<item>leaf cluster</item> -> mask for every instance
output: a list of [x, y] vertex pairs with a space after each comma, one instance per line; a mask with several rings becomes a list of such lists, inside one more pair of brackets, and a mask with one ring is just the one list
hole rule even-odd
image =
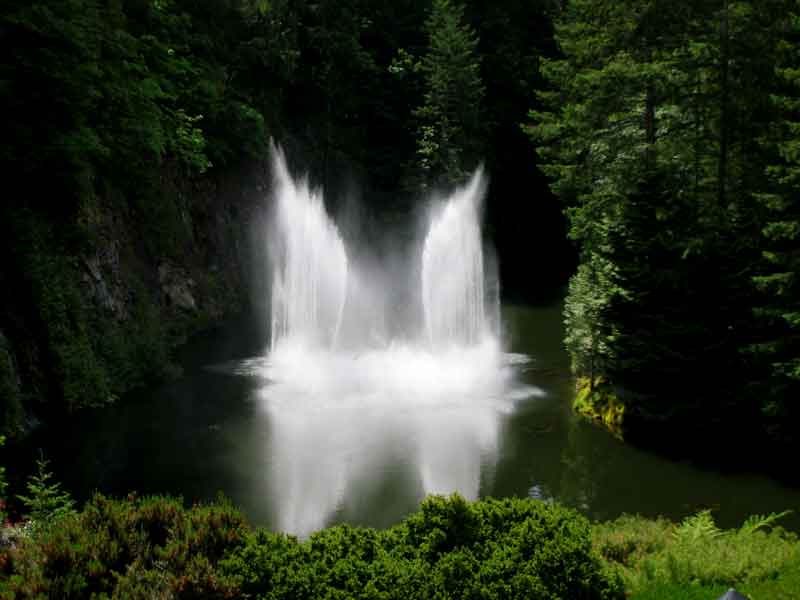
[[419, 511], [397, 526], [382, 532], [337, 526], [313, 535], [304, 544], [285, 536], [259, 532], [250, 544], [233, 554], [224, 564], [225, 570], [241, 578], [243, 591], [259, 598], [528, 598], [620, 598], [619, 583], [605, 574], [591, 551], [588, 522], [568, 509], [531, 500], [484, 500], [470, 504], [457, 496], [448, 498], [432, 497], [424, 501]]
[[733, 587], [747, 594], [751, 590], [768, 589], [770, 597], [789, 597], [800, 561], [800, 546], [795, 535], [782, 529], [776, 523], [790, 511], [749, 517], [741, 527], [728, 530], [718, 528], [710, 512], [702, 511], [676, 524], [663, 520], [652, 521], [644, 518], [626, 515], [614, 521], [593, 526], [593, 538], [595, 546], [601, 554], [625, 579], [626, 587], [634, 598], [658, 597], [657, 589], [671, 590], [679, 597], [691, 588], [724, 590]]

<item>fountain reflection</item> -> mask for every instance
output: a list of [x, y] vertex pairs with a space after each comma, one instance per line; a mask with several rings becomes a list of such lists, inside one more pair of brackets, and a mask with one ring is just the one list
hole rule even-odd
[[267, 480], [274, 514], [271, 519], [277, 529], [303, 536], [327, 525], [339, 513], [354, 514], [364, 489], [379, 487], [384, 478], [401, 478], [404, 490], [414, 490], [414, 504], [426, 495], [458, 492], [470, 499], [478, 498], [482, 480], [495, 468], [504, 420], [518, 399], [539, 393], [537, 389], [514, 384], [514, 369], [520, 357], [502, 354], [494, 343], [437, 353], [405, 346], [356, 354], [334, 353], [286, 348], [265, 360], [242, 363], [237, 372], [266, 380], [256, 392], [256, 403], [269, 424]]

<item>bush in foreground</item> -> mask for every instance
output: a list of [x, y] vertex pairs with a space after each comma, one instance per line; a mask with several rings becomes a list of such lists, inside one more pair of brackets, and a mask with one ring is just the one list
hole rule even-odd
[[303, 543], [285, 536], [260, 532], [246, 545], [234, 552], [223, 564], [225, 572], [238, 578], [243, 592], [258, 598], [272, 599], [333, 598], [395, 598], [405, 600], [439, 598], [511, 599], [516, 598], [598, 600], [624, 597], [619, 579], [604, 572], [599, 557], [592, 552], [589, 523], [585, 518], [565, 508], [532, 500], [486, 500], [470, 503], [457, 496], [448, 498], [432, 497], [423, 502], [420, 510], [395, 527], [381, 532], [342, 525], [319, 532]]
[[400, 524], [385, 531], [341, 525], [321, 531], [303, 542], [287, 535], [248, 530], [241, 514], [225, 502], [185, 509], [178, 499], [133, 497], [114, 501], [98, 495], [78, 513], [60, 517], [14, 547], [0, 552], [0, 598], [87, 598], [93, 595], [99, 598], [265, 598], [270, 599], [337, 598], [424, 599], [433, 598], [517, 598], [597, 600], [623, 599], [621, 579], [606, 567], [592, 548], [589, 521], [569, 509], [532, 500], [509, 499], [468, 502], [457, 496], [428, 498], [417, 512]]
[[137, 498], [132, 496], [124, 500], [111, 500], [99, 495], [85, 505], [81, 512], [58, 517], [44, 526], [38, 525], [34, 534], [0, 555], [0, 598], [88, 598], [94, 596], [120, 598], [230, 598], [236, 595], [236, 587], [217, 572], [215, 567], [223, 555], [244, 544], [249, 532], [241, 514], [225, 501], [186, 510], [179, 500], [164, 498]]

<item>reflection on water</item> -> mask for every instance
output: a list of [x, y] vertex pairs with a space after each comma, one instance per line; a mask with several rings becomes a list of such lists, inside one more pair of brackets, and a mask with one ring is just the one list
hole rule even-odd
[[[182, 495], [189, 502], [213, 500], [220, 490], [233, 500], [254, 525], [303, 533], [338, 521], [384, 528], [396, 523], [417, 508], [423, 495], [458, 490], [466, 496], [525, 496], [562, 502], [602, 520], [627, 512], [680, 519], [700, 509], [711, 508], [720, 526], [739, 525], [747, 516], [800, 507], [800, 493], [761, 476], [721, 473], [658, 457], [625, 444], [571, 413], [569, 406], [574, 390], [563, 348], [560, 306], [543, 308], [508, 307], [503, 311], [511, 348], [530, 357], [511, 356], [478, 351], [469, 359], [443, 353], [437, 358], [399, 346], [380, 352], [315, 359], [316, 369], [291, 369], [292, 360], [279, 367], [265, 359], [241, 360], [259, 353], [261, 339], [248, 340], [251, 321], [193, 342], [185, 377], [129, 401], [72, 419], [55, 430], [43, 431], [29, 440], [31, 466], [42, 448], [64, 486], [81, 501], [97, 490], [122, 497], [130, 492]], [[796, 513], [781, 523], [800, 532], [800, 516]], [[321, 386], [335, 374], [339, 385], [322, 395]], [[12, 478], [23, 466], [6, 465]]]
[[353, 492], [375, 483], [374, 479], [389, 471], [404, 476], [407, 493], [412, 490], [419, 500], [428, 494], [448, 494], [456, 491], [469, 498], [478, 498], [482, 464], [492, 468], [496, 460], [501, 414], [491, 407], [472, 409], [447, 408], [442, 410], [424, 409], [413, 413], [397, 409], [366, 411], [353, 408], [338, 409], [332, 408], [294, 410], [288, 407], [266, 406], [271, 433], [268, 451], [273, 459], [267, 479], [273, 503], [274, 521], [279, 530], [305, 535], [326, 525], [337, 511], [355, 512], [353, 503], [358, 502], [358, 494]]
[[363, 490], [374, 485], [384, 475], [402, 479], [406, 494], [412, 494], [417, 502], [427, 495], [458, 492], [471, 500], [478, 497], [482, 479], [490, 476], [496, 462], [503, 423], [518, 400], [541, 394], [540, 390], [516, 382], [515, 369], [525, 362], [523, 356], [502, 354], [496, 341], [475, 346], [434, 352], [403, 345], [360, 353], [313, 351], [306, 348], [286, 346], [266, 358], [226, 365], [230, 372], [260, 381], [253, 395], [261, 427], [269, 430], [265, 452], [270, 458], [265, 478], [272, 502], [272, 520], [280, 530], [305, 535], [328, 524], [337, 512], [353, 512]]

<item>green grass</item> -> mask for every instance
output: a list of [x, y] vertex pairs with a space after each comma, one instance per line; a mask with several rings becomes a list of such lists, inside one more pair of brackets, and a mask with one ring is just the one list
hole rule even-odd
[[664, 584], [662, 585], [656, 585], [630, 596], [630, 600], [715, 600], [724, 594], [728, 588], [721, 586], [703, 586], [699, 585], [689, 586], [685, 586], [674, 584]]
[[797, 600], [800, 596], [800, 551], [795, 553], [793, 560], [784, 566], [776, 578], [750, 582], [740, 587], [740, 591], [752, 600]]

